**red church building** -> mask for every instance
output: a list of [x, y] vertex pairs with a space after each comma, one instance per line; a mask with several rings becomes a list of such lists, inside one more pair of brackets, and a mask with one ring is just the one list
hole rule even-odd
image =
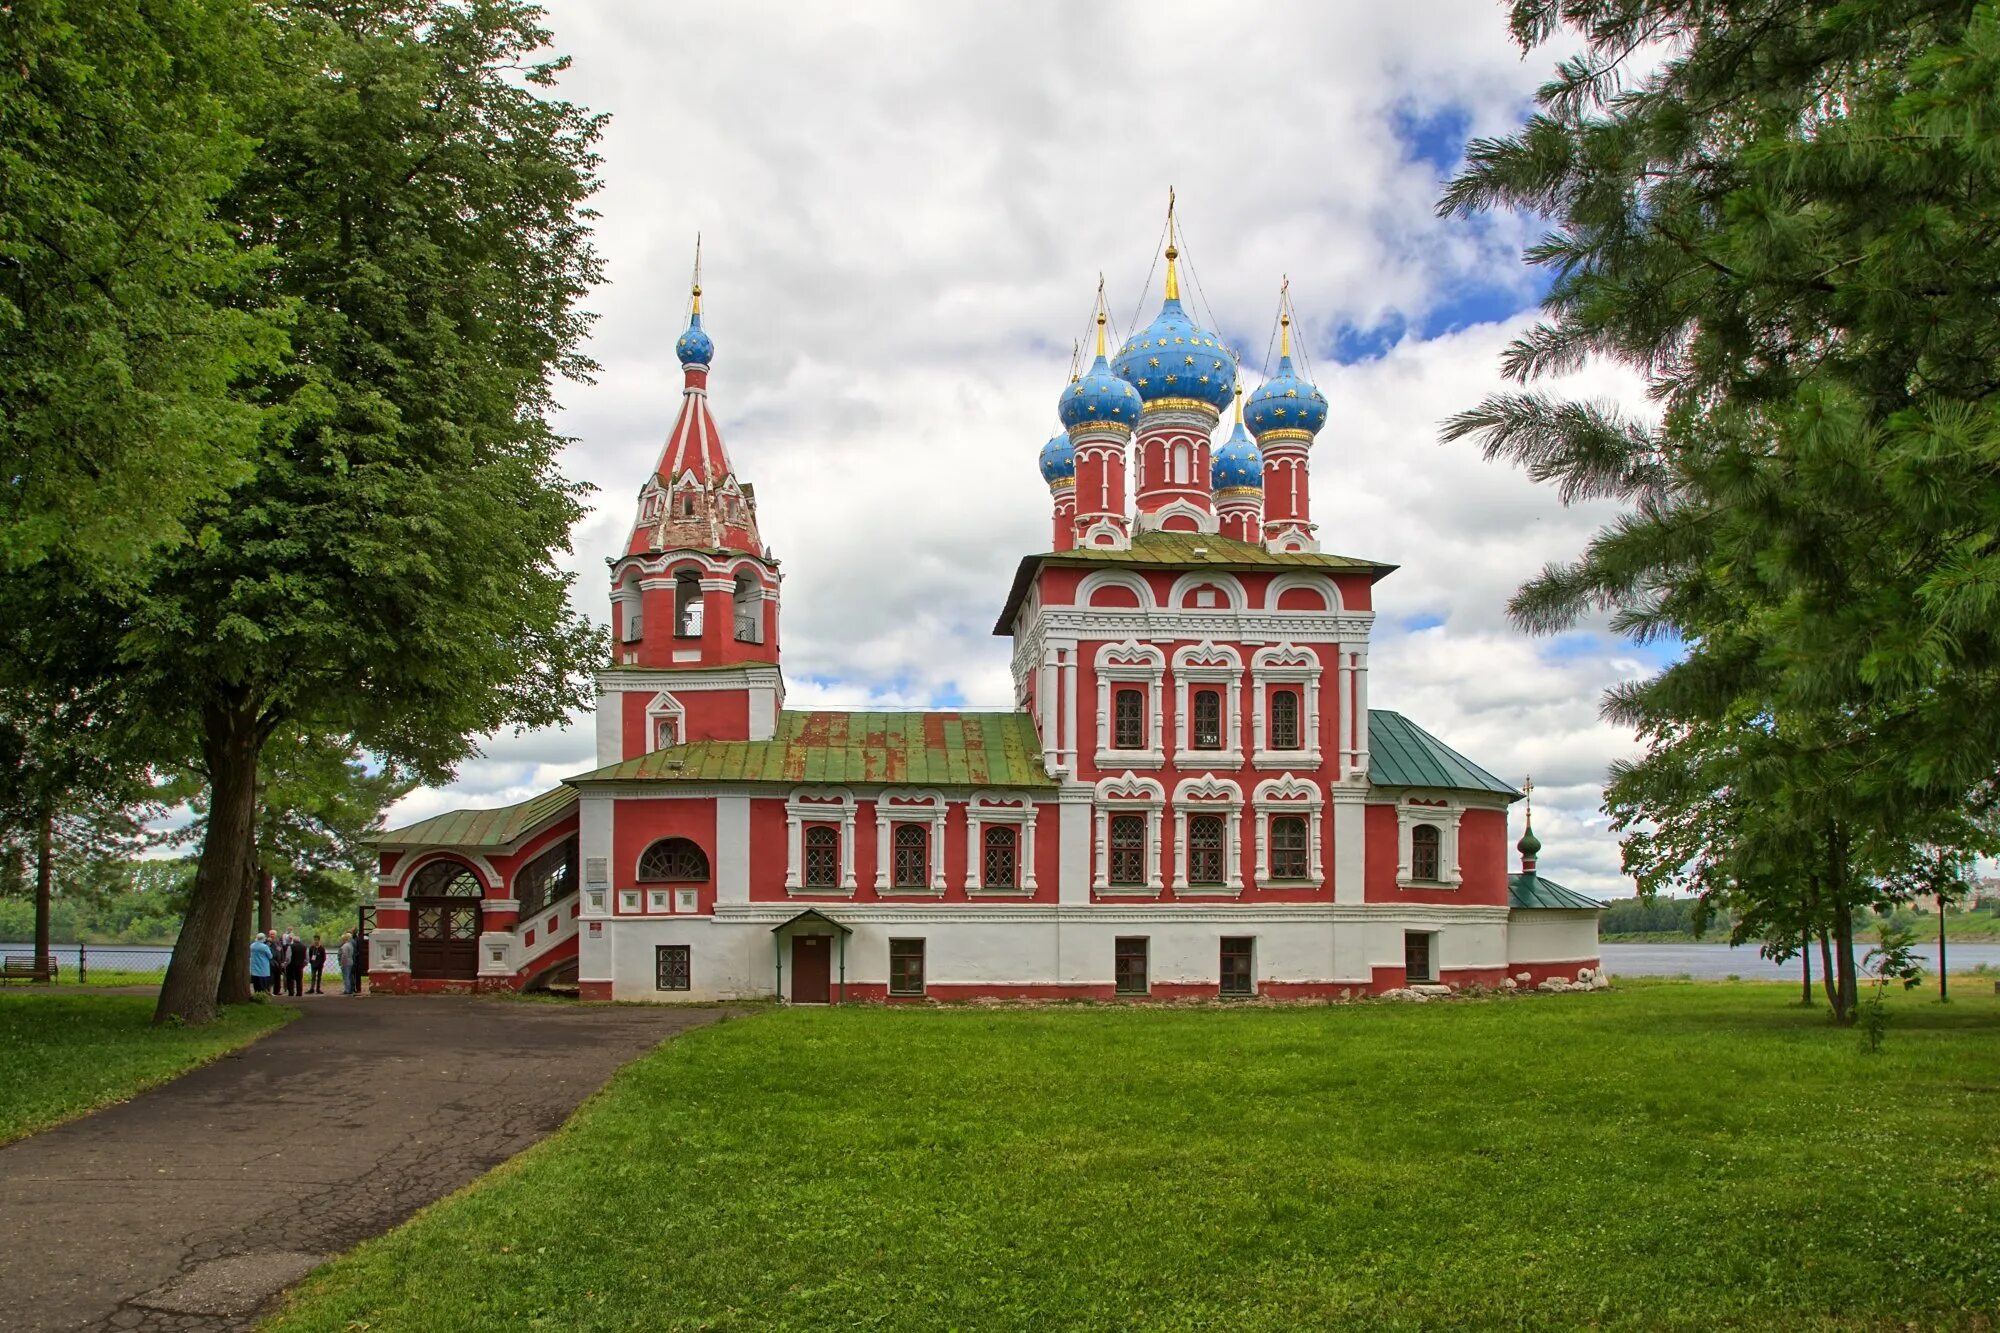
[[685, 375], [680, 413], [639, 497], [630, 539], [610, 570], [612, 659], [597, 677], [597, 767], [517, 807], [448, 813], [382, 836], [372, 974], [379, 990], [518, 988], [573, 981], [586, 999], [693, 1001], [776, 995], [793, 1002], [1039, 997], [1345, 996], [1416, 985], [1531, 984], [1598, 968], [1598, 903], [1537, 875], [1533, 829], [1521, 840], [1522, 871], [1508, 872], [1507, 809], [1522, 794], [1400, 714], [1369, 708], [1369, 644], [1376, 588], [1394, 566], [1322, 551], [1311, 511], [1311, 453], [1329, 404], [1294, 368], [1286, 308], [1279, 371], [1243, 397], [1234, 356], [1183, 309], [1171, 235], [1161, 314], [1109, 356], [1100, 307], [1096, 361], [1061, 394], [1061, 432], [1040, 453], [1053, 504], [1051, 549], [1019, 562], [993, 632], [1012, 641], [1014, 709], [908, 713], [787, 710], [780, 660], [780, 572], [759, 531], [754, 489], [737, 474], [709, 406], [710, 341], [696, 284], [689, 326], [675, 347]]

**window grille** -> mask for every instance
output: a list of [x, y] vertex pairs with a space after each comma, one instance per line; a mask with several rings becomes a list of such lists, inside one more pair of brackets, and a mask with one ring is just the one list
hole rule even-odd
[[839, 832], [831, 826], [817, 825], [806, 829], [803, 836], [804, 850], [803, 883], [806, 887], [821, 888], [836, 888], [839, 883]]
[[1412, 830], [1411, 839], [1412, 853], [1411, 866], [1413, 879], [1436, 881], [1441, 879], [1440, 833], [1437, 827], [1429, 824], [1418, 824]]
[[675, 637], [690, 638], [700, 638], [703, 631], [703, 605], [698, 581], [692, 574], [684, 574], [677, 577], [675, 585]]
[[534, 916], [550, 904], [559, 901], [575, 891], [577, 884], [577, 841], [569, 839], [539, 856], [520, 872], [515, 881], [515, 896], [520, 905], [520, 913], [523, 919]]
[[643, 853], [638, 866], [638, 878], [642, 881], [706, 881], [709, 877], [709, 863], [705, 854], [697, 844], [685, 838], [669, 838], [656, 841]]
[[656, 947], [656, 988], [662, 991], [687, 991], [691, 989], [691, 945], [661, 945]]
[[1192, 703], [1192, 747], [1203, 750], [1218, 750], [1222, 748], [1222, 704], [1220, 691], [1204, 688], [1194, 693]]
[[1429, 982], [1434, 980], [1431, 935], [1427, 933], [1407, 932], [1405, 938], [1406, 978], [1407, 982]]
[[1275, 879], [1306, 879], [1308, 874], [1308, 831], [1305, 817], [1296, 815], [1278, 815], [1270, 819], [1270, 870]]
[[1148, 939], [1144, 937], [1120, 937], [1115, 940], [1114, 981], [1114, 992], [1121, 995], [1144, 995], [1148, 993]]
[[1270, 700], [1270, 747], [1275, 750], [1292, 750], [1302, 748], [1300, 720], [1300, 700], [1296, 691], [1280, 690], [1272, 693]]
[[755, 580], [745, 573], [737, 577], [733, 599], [734, 615], [734, 638], [739, 642], [762, 643], [762, 607], [761, 590]]
[[925, 993], [925, 941], [921, 939], [890, 939], [890, 970], [889, 993], [893, 995], [907, 995], [920, 996]]
[[1124, 750], [1138, 750], [1146, 747], [1145, 691], [1135, 688], [1121, 688], [1114, 692], [1113, 701], [1114, 707], [1113, 748]]
[[988, 826], [983, 831], [982, 886], [986, 888], [1018, 888], [1018, 830], [1011, 826]]
[[412, 882], [408, 896], [412, 898], [429, 897], [483, 897], [483, 888], [474, 873], [462, 863], [454, 861], [435, 861], [421, 868]]
[[1109, 820], [1109, 851], [1108, 882], [1120, 886], [1139, 886], [1145, 883], [1146, 839], [1146, 817], [1138, 814], [1117, 814]]
[[1248, 937], [1224, 937], [1220, 943], [1220, 993], [1224, 995], [1249, 995], [1254, 993], [1254, 966], [1253, 962], [1254, 940]]
[[1225, 836], [1224, 821], [1220, 815], [1195, 815], [1188, 821], [1188, 881], [1196, 885], [1221, 885], [1224, 881], [1224, 850]]
[[896, 826], [893, 836], [893, 886], [899, 888], [928, 888], [930, 878], [929, 831], [924, 825], [905, 823]]

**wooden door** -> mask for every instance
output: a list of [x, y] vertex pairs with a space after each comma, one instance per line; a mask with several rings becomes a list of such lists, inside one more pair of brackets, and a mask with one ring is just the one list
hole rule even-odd
[[472, 979], [477, 977], [481, 910], [479, 900], [462, 898], [415, 899], [412, 903], [411, 953], [412, 974], [419, 978]]
[[794, 935], [792, 943], [792, 1003], [827, 1004], [830, 998], [832, 940], [830, 936], [816, 935]]

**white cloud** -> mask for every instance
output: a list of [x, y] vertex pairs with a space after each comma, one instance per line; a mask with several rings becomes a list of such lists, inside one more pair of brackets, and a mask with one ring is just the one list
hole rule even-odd
[[[1547, 869], [1579, 889], [1620, 893], [1594, 782], [1627, 741], [1595, 718], [1598, 692], [1640, 668], [1610, 643], [1554, 654], [1508, 627], [1505, 600], [1544, 560], [1574, 554], [1602, 512], [1561, 510], [1549, 491], [1437, 438], [1437, 422], [1497, 385], [1497, 352], [1519, 320], [1399, 343], [1374, 361], [1337, 366], [1331, 341], [1341, 328], [1416, 327], [1471, 289], [1527, 294], [1520, 222], [1435, 220], [1438, 171], [1396, 133], [1397, 118], [1457, 114], [1478, 134], [1513, 126], [1552, 58], [1520, 59], [1491, 0], [1433, 0], [1409, 6], [1018, 5], [980, 9], [918, 4], [660, 6], [564, 2], [551, 7], [558, 48], [576, 57], [565, 93], [613, 117], [604, 144], [601, 243], [611, 283], [591, 297], [600, 382], [566, 390], [567, 469], [599, 486], [596, 512], [575, 530], [578, 606], [604, 620], [603, 559], [621, 549], [637, 492], [680, 401], [672, 344], [681, 328], [694, 233], [704, 233], [706, 322], [718, 345], [711, 402], [739, 471], [757, 485], [763, 531], [785, 564], [784, 654], [793, 704], [1008, 704], [1007, 643], [989, 633], [1020, 555], [1047, 547], [1049, 502], [1034, 465], [1101, 269], [1120, 325], [1157, 308], [1158, 275], [1141, 303], [1169, 185], [1177, 187], [1199, 294], [1253, 373], [1264, 363], [1280, 276], [1287, 274], [1333, 415], [1315, 457], [1315, 508], [1327, 547], [1401, 564], [1379, 588], [1372, 692], [1505, 777], [1535, 771]], [[451, 787], [407, 797], [396, 820], [522, 799], [591, 760], [589, 726], [493, 740]], [[1590, 387], [1629, 396], [1631, 386], [1606, 378]]]

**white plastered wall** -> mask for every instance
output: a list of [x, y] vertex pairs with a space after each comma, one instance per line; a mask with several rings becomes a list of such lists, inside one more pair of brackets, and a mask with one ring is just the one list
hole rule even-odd
[[1598, 931], [1599, 914], [1593, 910], [1524, 909], [1510, 912], [1508, 930], [1508, 962], [1536, 964], [1563, 963], [1594, 963], [1600, 957]]

